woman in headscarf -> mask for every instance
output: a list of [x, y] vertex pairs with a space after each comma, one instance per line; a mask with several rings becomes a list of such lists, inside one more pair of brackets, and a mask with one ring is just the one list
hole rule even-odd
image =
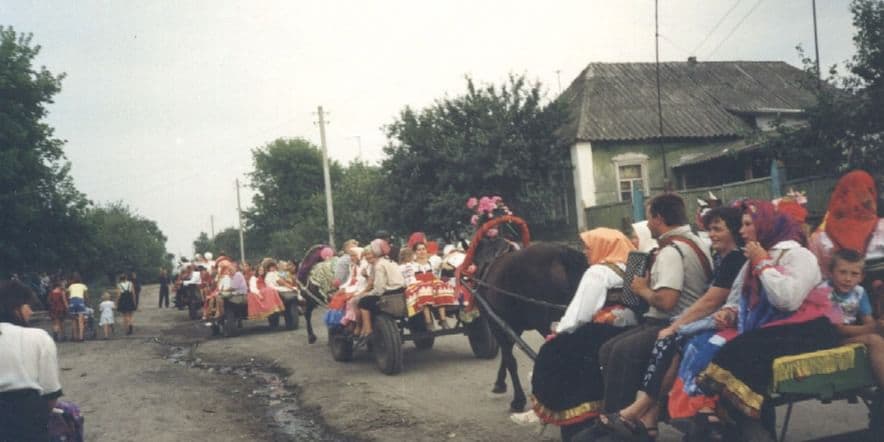
[[391, 248], [387, 241], [380, 239], [375, 239], [370, 244], [371, 251], [369, 264], [373, 267], [373, 273], [372, 288], [358, 300], [358, 306], [360, 310], [361, 326], [359, 335], [360, 339], [364, 340], [371, 336], [373, 332], [371, 320], [371, 314], [377, 312], [377, 304], [380, 299], [381, 295], [404, 293], [405, 282], [397, 264], [391, 262], [387, 255], [390, 253]]
[[810, 238], [809, 247], [819, 260], [820, 269], [824, 276], [828, 277], [830, 260], [835, 251], [845, 249], [857, 251], [867, 260], [884, 258], [884, 218], [879, 218], [877, 212], [878, 193], [873, 177], [865, 171], [856, 170], [846, 174], [839, 180], [831, 197], [823, 223]]
[[750, 418], [758, 418], [773, 376], [772, 363], [778, 357], [806, 353], [836, 346], [840, 339], [834, 326], [826, 316], [831, 310], [828, 294], [815, 288], [821, 280], [820, 270], [815, 256], [800, 244], [803, 235], [797, 222], [787, 214], [777, 213], [773, 205], [766, 201], [748, 200], [741, 203], [743, 214], [741, 234], [746, 243], [745, 252], [748, 260], [735, 280], [727, 305], [713, 316], [718, 329], [723, 331], [707, 342], [711, 343], [727, 341], [717, 352], [711, 362], [697, 377], [696, 381], [703, 393], [709, 395], [720, 394], [721, 398]]
[[572, 426], [597, 417], [602, 409], [602, 377], [598, 360], [598, 349], [609, 339], [627, 329], [623, 326], [635, 324], [635, 317], [632, 312], [624, 308], [617, 312], [630, 312], [625, 315], [618, 314], [619, 321], [606, 323], [594, 322], [614, 315], [598, 315], [605, 305], [608, 291], [622, 288], [625, 265], [629, 252], [635, 249], [629, 239], [620, 231], [608, 228], [598, 228], [580, 234], [590, 266], [584, 274], [573, 299], [555, 330], [557, 335], [542, 346], [535, 363], [532, 379], [532, 399], [534, 411], [542, 422], [563, 426]]
[[284, 311], [285, 307], [279, 294], [275, 289], [267, 285], [265, 281], [265, 276], [272, 267], [275, 271], [276, 263], [271, 259], [267, 258], [256, 268], [256, 274], [251, 276], [249, 283], [249, 293], [247, 297], [248, 317], [251, 320], [264, 319], [276, 313]]

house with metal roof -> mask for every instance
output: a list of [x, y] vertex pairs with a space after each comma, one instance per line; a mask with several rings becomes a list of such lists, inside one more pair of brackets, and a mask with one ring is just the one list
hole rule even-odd
[[573, 172], [573, 197], [575, 201], [578, 227], [586, 227], [585, 209], [592, 206], [630, 200], [634, 188], [642, 189], [647, 196], [667, 188], [682, 189], [714, 185], [766, 176], [770, 173], [770, 157], [763, 152], [762, 135], [780, 124], [802, 124], [804, 110], [815, 103], [815, 94], [805, 72], [784, 62], [697, 62], [692, 59], [685, 62], [667, 62], [659, 64], [659, 93], [655, 63], [590, 63], [559, 97], [569, 109], [571, 120], [560, 132], [569, 146]]

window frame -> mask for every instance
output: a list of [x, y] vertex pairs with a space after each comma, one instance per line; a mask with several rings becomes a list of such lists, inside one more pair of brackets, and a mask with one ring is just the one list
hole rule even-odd
[[[648, 168], [648, 156], [643, 154], [633, 153], [628, 153], [615, 156], [611, 161], [614, 167], [615, 175], [615, 185], [618, 202], [631, 201], [631, 197], [628, 201], [623, 199], [623, 193], [620, 188], [622, 180], [629, 180], [632, 184], [637, 179], [621, 179], [621, 173], [620, 168], [626, 166], [633, 166], [638, 165], [640, 168], [640, 172], [642, 184], [642, 189], [646, 197], [649, 193]], [[631, 184], [631, 188], [634, 189], [634, 185]]]

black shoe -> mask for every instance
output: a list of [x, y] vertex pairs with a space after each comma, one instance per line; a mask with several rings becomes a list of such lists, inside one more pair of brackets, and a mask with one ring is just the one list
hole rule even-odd
[[130, 325], [128, 328], [128, 329], [126, 334], [129, 335], [133, 334], [133, 326]]

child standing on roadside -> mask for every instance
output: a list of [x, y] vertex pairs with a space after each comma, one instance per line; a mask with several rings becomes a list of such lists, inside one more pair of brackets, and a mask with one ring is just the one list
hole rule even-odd
[[833, 307], [839, 310], [843, 318], [842, 323], [836, 325], [841, 335], [845, 337], [844, 344], [855, 343], [864, 344], [867, 348], [872, 368], [879, 386], [884, 387], [884, 338], [881, 334], [878, 323], [873, 318], [870, 300], [865, 290], [860, 284], [864, 275], [864, 259], [857, 251], [842, 248], [834, 253], [830, 262], [831, 277], [828, 283], [832, 289], [830, 296]]
[[104, 335], [104, 339], [109, 339], [109, 332], [114, 323], [114, 313], [115, 303], [111, 300], [111, 296], [109, 293], [105, 292], [102, 297], [102, 301], [99, 305], [100, 315], [99, 326], [103, 327]]
[[69, 308], [67, 298], [64, 291], [63, 284], [59, 282], [55, 282], [48, 296], [49, 315], [52, 321], [53, 338], [56, 342], [65, 338], [64, 325], [65, 318], [67, 317]]

